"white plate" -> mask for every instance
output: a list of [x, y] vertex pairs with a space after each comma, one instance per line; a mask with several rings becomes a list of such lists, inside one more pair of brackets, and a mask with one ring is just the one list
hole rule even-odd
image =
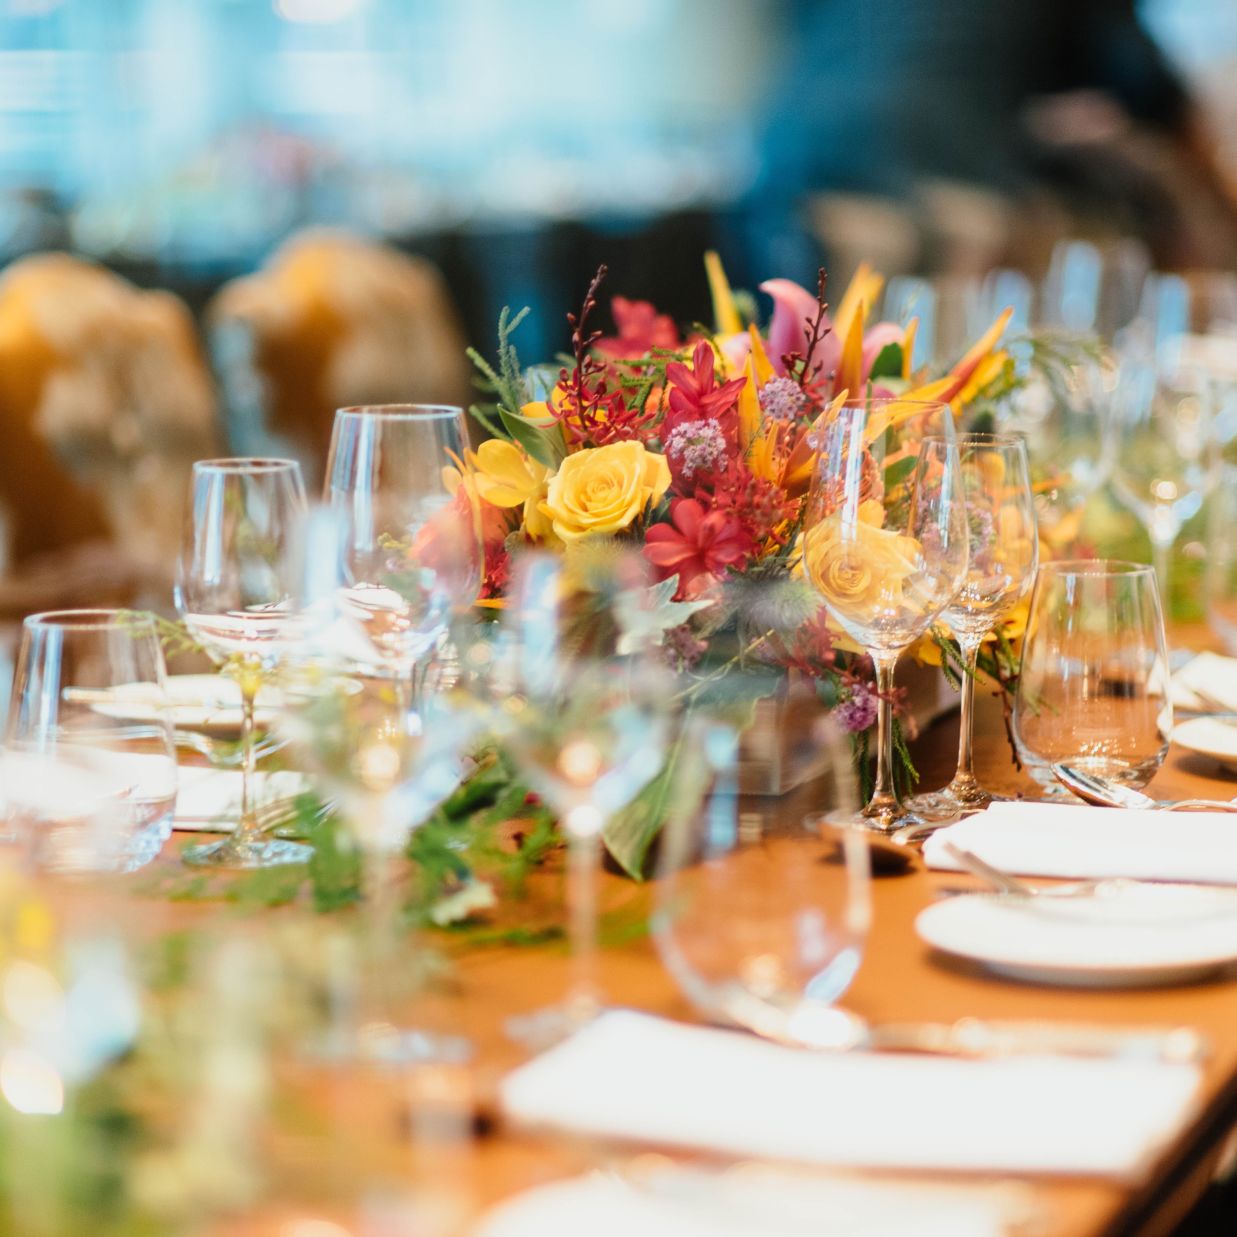
[[959, 895], [926, 908], [915, 920], [920, 938], [943, 952], [983, 964], [989, 969], [1015, 978], [1059, 985], [1098, 987], [1135, 987], [1181, 982], [1206, 976], [1237, 961], [1237, 889], [1135, 882], [1120, 882], [1093, 897], [1022, 899], [996, 894]]
[[[172, 722], [178, 728], [222, 733], [239, 732], [241, 724], [240, 689], [233, 680], [217, 674], [170, 675], [166, 682]], [[156, 708], [151, 702], [148, 684], [134, 683], [115, 686], [107, 692], [107, 698], [92, 705], [97, 712], [120, 720], [149, 721], [155, 718]], [[264, 687], [258, 693], [255, 719], [260, 726], [269, 726], [279, 703], [278, 693], [274, 688]]]
[[1199, 717], [1175, 725], [1172, 734], [1173, 742], [1186, 750], [1215, 759], [1228, 770], [1237, 771], [1237, 723], [1222, 721], [1207, 717]]

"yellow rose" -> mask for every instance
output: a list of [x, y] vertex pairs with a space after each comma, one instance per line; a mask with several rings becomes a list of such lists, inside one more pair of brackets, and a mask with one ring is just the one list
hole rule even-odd
[[878, 526], [883, 514], [880, 502], [865, 502], [859, 507], [857, 520], [834, 515], [807, 530], [803, 543], [803, 559], [805, 572], [826, 601], [843, 617], [862, 622], [869, 620], [878, 609], [897, 609], [903, 604], [903, 583], [920, 570], [920, 545], [916, 539]]
[[613, 534], [628, 528], [650, 504], [659, 501], [670, 484], [670, 472], [665, 457], [650, 452], [639, 442], [625, 441], [602, 447], [583, 449], [565, 459], [550, 482], [545, 500], [539, 507], [551, 522], [554, 533], [565, 542], [595, 534]]
[[543, 497], [549, 469], [532, 458], [519, 446], [506, 440], [494, 439], [482, 444], [472, 458], [476, 488], [481, 497], [497, 507], [513, 508]]

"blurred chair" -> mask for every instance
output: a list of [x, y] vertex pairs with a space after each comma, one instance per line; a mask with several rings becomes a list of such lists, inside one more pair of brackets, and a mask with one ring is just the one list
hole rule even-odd
[[300, 460], [311, 488], [321, 479], [336, 407], [374, 403], [467, 403], [470, 387], [464, 339], [443, 279], [430, 262], [345, 233], [314, 228], [287, 240], [258, 273], [227, 283], [207, 309], [207, 325], [211, 354], [221, 387], [227, 441], [233, 454], [283, 454]]
[[19, 591], [24, 606], [88, 600], [97, 588], [94, 604], [133, 592], [139, 579], [169, 576], [177, 547], [184, 489], [192, 460], [215, 451], [213, 392], [189, 313], [179, 300], [168, 293], [142, 291], [101, 267], [65, 254], [48, 253], [17, 260], [0, 274], [0, 494], [11, 571], [39, 583]]

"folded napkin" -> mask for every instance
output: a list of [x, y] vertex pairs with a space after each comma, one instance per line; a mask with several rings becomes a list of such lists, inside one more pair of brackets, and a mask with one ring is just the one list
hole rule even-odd
[[[1237, 712], [1237, 658], [1227, 657], [1211, 652], [1203, 652], [1194, 657], [1173, 675], [1170, 695], [1174, 705], [1193, 710], [1213, 711], [1217, 704]], [[1196, 692], [1202, 690], [1208, 699], [1200, 699]]]
[[516, 1122], [604, 1137], [806, 1163], [931, 1170], [1102, 1175], [1123, 1178], [1138, 1175], [1190, 1114], [1199, 1074], [1193, 1066], [1141, 1061], [1028, 1056], [980, 1060], [890, 1054], [816, 1053], [786, 1048], [740, 1034], [687, 1026], [633, 1012], [613, 1010], [560, 1045], [514, 1071], [500, 1086], [503, 1109]]
[[1237, 885], [1237, 815], [1223, 812], [1175, 812], [1105, 808], [1070, 803], [1010, 802], [992, 804], [988, 809], [935, 832], [926, 841], [922, 851], [929, 867], [957, 871], [960, 865], [944, 851], [947, 842], [971, 851], [992, 865], [1022, 875], [1085, 879], [1114, 877]]
[[[175, 819], [177, 824], [208, 825], [212, 823], [234, 823], [239, 814], [242, 776], [239, 771], [224, 771], [194, 766], [181, 766], [179, 773]], [[255, 774], [254, 799], [259, 806], [303, 793], [312, 787], [305, 774], [293, 771], [277, 771]]]
[[988, 1186], [967, 1188], [834, 1179], [769, 1168], [757, 1171], [746, 1165], [741, 1173], [723, 1174], [684, 1170], [662, 1171], [646, 1181], [626, 1181], [614, 1175], [598, 1173], [536, 1187], [501, 1203], [483, 1217], [473, 1237], [620, 1237], [788, 1237], [842, 1237], [998, 1237], [1027, 1216], [1027, 1202], [1020, 1191]]

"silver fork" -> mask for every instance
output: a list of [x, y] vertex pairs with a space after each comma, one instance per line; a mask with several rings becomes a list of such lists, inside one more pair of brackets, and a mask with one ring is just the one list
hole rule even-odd
[[945, 842], [943, 848], [962, 868], [983, 880], [1001, 893], [1032, 899], [1039, 898], [1087, 897], [1097, 892], [1123, 888], [1133, 883], [1123, 878], [1111, 878], [1073, 882], [1066, 884], [1041, 888], [1030, 884], [1007, 872], [988, 863], [973, 852], [950, 842]]

